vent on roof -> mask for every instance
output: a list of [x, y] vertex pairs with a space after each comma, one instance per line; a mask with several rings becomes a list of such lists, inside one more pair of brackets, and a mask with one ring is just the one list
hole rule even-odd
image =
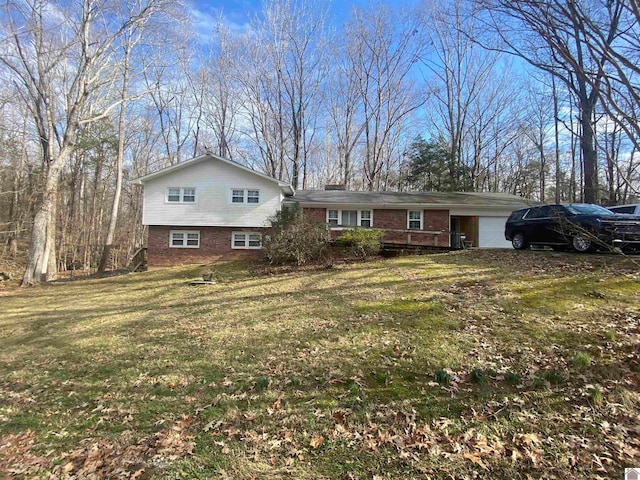
[[344, 184], [326, 184], [324, 189], [328, 191], [345, 191], [346, 189], [346, 185]]

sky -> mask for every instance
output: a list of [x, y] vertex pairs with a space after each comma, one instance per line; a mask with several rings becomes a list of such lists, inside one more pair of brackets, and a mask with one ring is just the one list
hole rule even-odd
[[[226, 23], [232, 31], [243, 31], [246, 27], [253, 15], [260, 11], [262, 0], [192, 0], [192, 13], [197, 22], [198, 33], [202, 36], [206, 37], [217, 19], [222, 14]], [[332, 1], [326, 0], [309, 0], [317, 4], [328, 4], [331, 19], [338, 26], [348, 18], [352, 6], [357, 5], [363, 6], [372, 3], [368, 0], [336, 0]]]

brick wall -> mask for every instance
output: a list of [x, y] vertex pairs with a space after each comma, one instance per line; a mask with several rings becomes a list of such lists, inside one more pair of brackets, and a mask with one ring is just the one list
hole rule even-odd
[[304, 208], [303, 211], [305, 215], [313, 220], [323, 223], [326, 223], [326, 208]]
[[[414, 230], [407, 231], [407, 209], [373, 209], [373, 227], [384, 230], [389, 229], [402, 231], [387, 231], [382, 239], [386, 242], [407, 244], [449, 246], [449, 210], [423, 210], [423, 231]], [[304, 208], [305, 214], [316, 221], [326, 222], [326, 208]], [[334, 230], [331, 233], [333, 238], [337, 238], [342, 232]], [[424, 231], [441, 231], [441, 234], [428, 233]]]
[[423, 229], [436, 231], [441, 230], [449, 233], [450, 228], [449, 219], [449, 210], [423, 210]]
[[401, 209], [374, 209], [373, 214], [373, 227], [383, 229], [391, 228], [396, 229], [407, 229], [407, 210]]
[[[231, 249], [231, 242], [232, 232], [249, 231], [258, 231], [264, 235], [268, 232], [267, 228], [214, 227], [184, 227], [162, 226], [148, 226], [148, 265], [153, 266], [162, 266], [197, 263], [208, 263], [222, 258], [235, 257], [258, 257], [262, 254], [260, 250]], [[169, 236], [171, 230], [193, 230], [200, 231], [200, 248], [169, 248]]]

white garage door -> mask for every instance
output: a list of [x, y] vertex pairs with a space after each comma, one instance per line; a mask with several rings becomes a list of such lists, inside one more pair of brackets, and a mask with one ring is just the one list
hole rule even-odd
[[505, 240], [504, 235], [505, 223], [508, 217], [485, 217], [479, 216], [479, 247], [492, 248], [511, 248], [511, 243]]

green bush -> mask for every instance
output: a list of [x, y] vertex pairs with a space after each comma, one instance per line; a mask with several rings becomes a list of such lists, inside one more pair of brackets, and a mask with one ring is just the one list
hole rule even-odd
[[263, 245], [263, 252], [270, 264], [291, 264], [302, 265], [312, 261], [319, 261], [326, 256], [330, 236], [325, 224], [314, 221], [303, 214], [302, 210], [298, 204], [285, 207], [270, 219], [272, 230], [271, 234], [266, 236]]
[[356, 227], [352, 229], [343, 231], [342, 235], [337, 240], [338, 244], [345, 247], [349, 247], [354, 255], [360, 258], [364, 258], [378, 253], [380, 249], [380, 242], [384, 233], [382, 230], [374, 229], [369, 229], [360, 227]]

